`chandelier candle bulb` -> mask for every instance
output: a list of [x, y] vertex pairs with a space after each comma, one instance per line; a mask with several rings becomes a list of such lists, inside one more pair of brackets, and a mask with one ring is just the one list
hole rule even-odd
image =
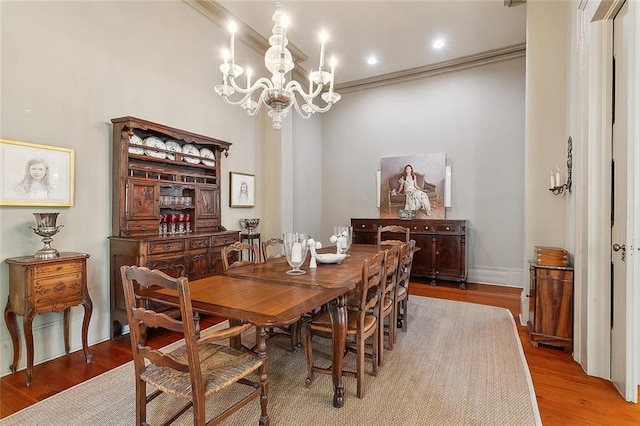
[[557, 166], [555, 178], [555, 186], [557, 187], [561, 185], [560, 172], [560, 168], [561, 167]]
[[328, 37], [326, 32], [322, 31], [320, 37], [321, 41], [320, 56], [319, 69], [321, 72], [324, 65], [324, 63], [325, 43]]
[[247, 68], [246, 72], [247, 84], [247, 88], [248, 90], [251, 86], [251, 82], [252, 70], [251, 68]]
[[553, 171], [550, 171], [550, 184], [549, 188], [552, 189], [555, 187], [555, 183]]
[[229, 25], [229, 30], [231, 34], [230, 45], [230, 56], [231, 62], [233, 65], [234, 61], [234, 45], [235, 33], [237, 28], [235, 22], [231, 21]]

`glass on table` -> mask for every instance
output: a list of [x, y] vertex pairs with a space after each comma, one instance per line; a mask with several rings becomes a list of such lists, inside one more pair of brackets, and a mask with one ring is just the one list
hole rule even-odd
[[307, 245], [308, 236], [303, 233], [285, 233], [283, 236], [283, 243], [285, 254], [287, 261], [292, 268], [292, 269], [285, 273], [293, 275], [305, 274], [306, 272], [300, 269], [300, 267], [306, 259], [308, 251], [308, 243]]

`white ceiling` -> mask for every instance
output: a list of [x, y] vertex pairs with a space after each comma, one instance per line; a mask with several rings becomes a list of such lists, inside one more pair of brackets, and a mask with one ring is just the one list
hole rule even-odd
[[[336, 69], [336, 85], [342, 85], [391, 73], [401, 73], [406, 70], [428, 67], [491, 51], [525, 44], [526, 4], [506, 8], [504, 0], [388, 1], [322, 1], [292, 0], [283, 2], [283, 8], [291, 21], [286, 33], [291, 47], [298, 48], [308, 59], [297, 63], [306, 71], [318, 67], [320, 49], [319, 34], [324, 29], [330, 34], [326, 47], [326, 64], [331, 56], [335, 56], [338, 62]], [[270, 36], [272, 25], [271, 17], [275, 9], [275, 1], [269, 0], [253, 1], [229, 0], [216, 2], [266, 39]], [[430, 46], [436, 38], [443, 38], [447, 45], [438, 51]], [[240, 65], [252, 66], [258, 73], [264, 64], [242, 64], [242, 58], [236, 58]], [[372, 66], [365, 63], [369, 55], [375, 55], [379, 62]]]

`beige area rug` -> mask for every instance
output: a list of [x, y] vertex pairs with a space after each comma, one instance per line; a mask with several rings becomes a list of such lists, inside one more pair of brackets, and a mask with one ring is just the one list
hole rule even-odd
[[[306, 363], [303, 350], [293, 353], [287, 350], [289, 339], [277, 337], [268, 340], [270, 363], [270, 388], [268, 409], [272, 426], [305, 424], [346, 425], [538, 425], [541, 421], [530, 376], [513, 317], [507, 309], [413, 296], [409, 300], [409, 328], [407, 333], [399, 332], [397, 344], [392, 352], [386, 351], [385, 362], [377, 377], [366, 375], [363, 399], [357, 399], [355, 378], [345, 378], [345, 406], [340, 409], [332, 408], [332, 385], [330, 376], [318, 375], [310, 388], [305, 387]], [[135, 419], [133, 365], [129, 363], [58, 394], [1, 420], [0, 425], [24, 425], [41, 424], [67, 426], [83, 424], [102, 425], [134, 425]], [[225, 425], [254, 425], [258, 423], [259, 405], [257, 399], [225, 421]], [[169, 398], [150, 404], [148, 420], [155, 425], [175, 402]], [[189, 413], [185, 413], [175, 424], [186, 425], [193, 424]], [[329, 345], [324, 344], [324, 356], [318, 354], [318, 361], [328, 362]], [[347, 366], [354, 367], [353, 354], [346, 359]], [[210, 411], [217, 410], [216, 400], [207, 406]], [[326, 341], [314, 339], [314, 346], [322, 346]], [[224, 399], [238, 395], [224, 395]], [[367, 374], [371, 368], [367, 362]]]

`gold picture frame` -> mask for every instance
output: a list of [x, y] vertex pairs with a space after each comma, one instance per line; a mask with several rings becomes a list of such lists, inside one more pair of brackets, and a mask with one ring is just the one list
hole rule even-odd
[[255, 206], [255, 176], [251, 174], [240, 173], [236, 172], [230, 172], [230, 180], [229, 203], [230, 207], [249, 208]]
[[9, 206], [53, 206], [66, 207], [73, 206], [74, 200], [74, 159], [75, 153], [73, 149], [5, 139], [0, 139], [0, 205]]

